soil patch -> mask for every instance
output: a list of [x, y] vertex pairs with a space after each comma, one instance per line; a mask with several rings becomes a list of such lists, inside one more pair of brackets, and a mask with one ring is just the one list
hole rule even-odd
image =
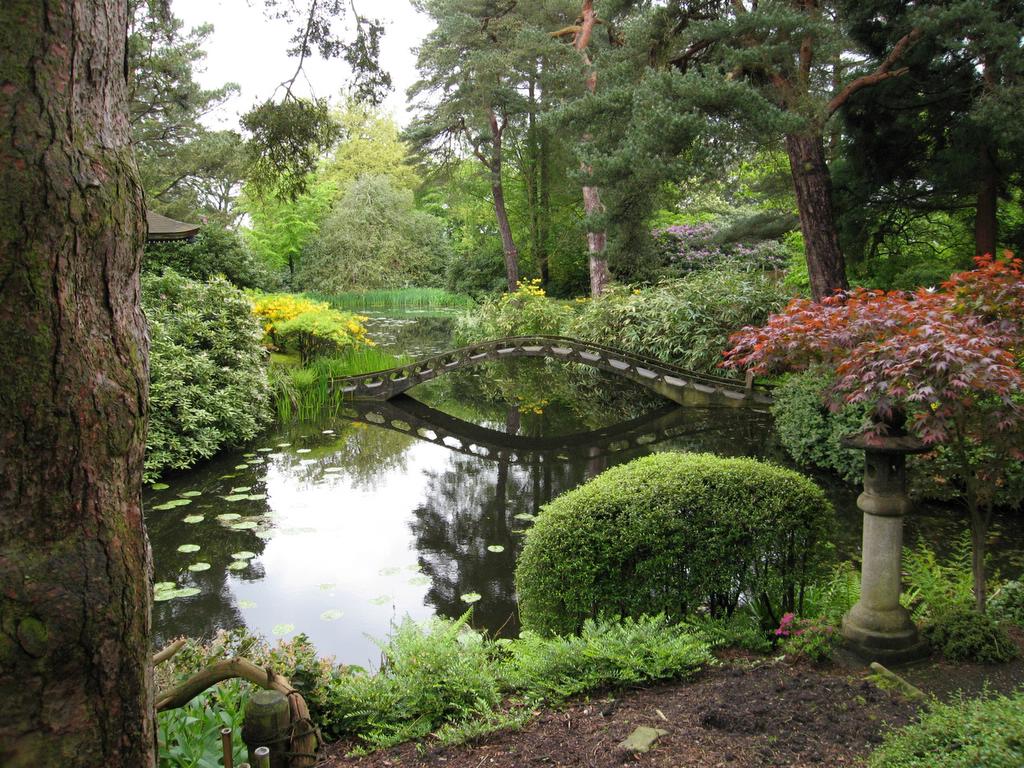
[[[442, 749], [425, 744], [406, 744], [359, 758], [343, 757], [354, 745], [342, 742], [330, 746], [322, 768], [387, 768], [429, 766], [452, 768], [520, 768], [534, 766], [569, 768], [607, 768], [636, 764], [658, 768], [745, 768], [861, 765], [888, 729], [913, 721], [918, 706], [871, 684], [863, 667], [793, 665], [726, 650], [722, 655], [723, 666], [707, 670], [690, 680], [584, 699], [555, 710], [544, 710], [522, 731], [496, 733], [473, 744]], [[899, 674], [929, 694], [944, 698], [962, 694], [1009, 693], [1024, 685], [1024, 630], [1009, 630], [1022, 655], [1008, 664], [952, 663], [938, 656], [898, 669]], [[649, 753], [633, 755], [617, 747], [640, 725], [667, 731]]]
[[[766, 661], [752, 664], [737, 660], [728, 666], [705, 671], [694, 679], [580, 701], [558, 710], [544, 710], [522, 731], [497, 733], [472, 745], [443, 749], [411, 743], [360, 758], [343, 757], [352, 744], [333, 744], [326, 766], [376, 768], [399, 766], [448, 766], [452, 768], [507, 768], [527, 766], [601, 767], [637, 763], [654, 767], [711, 767], [857, 765], [880, 741], [885, 728], [907, 723], [915, 714], [915, 706], [869, 683], [860, 672], [838, 669], [823, 669]], [[641, 725], [666, 730], [649, 753], [637, 755], [624, 752], [617, 745]]]

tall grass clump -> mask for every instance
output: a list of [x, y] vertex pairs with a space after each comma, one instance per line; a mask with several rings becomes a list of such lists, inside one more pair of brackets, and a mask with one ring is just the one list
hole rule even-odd
[[339, 390], [332, 389], [330, 380], [392, 368], [408, 363], [410, 358], [395, 356], [374, 347], [353, 347], [336, 356], [316, 358], [303, 367], [279, 365], [272, 366], [270, 378], [275, 406], [279, 420], [284, 421], [313, 419], [325, 413], [337, 411], [343, 403], [343, 397]]
[[334, 294], [308, 293], [306, 295], [315, 300], [329, 304], [333, 309], [349, 311], [399, 309], [469, 309], [476, 305], [472, 298], [464, 294], [453, 293], [439, 288], [421, 288], [413, 287], [409, 288], [349, 292]]

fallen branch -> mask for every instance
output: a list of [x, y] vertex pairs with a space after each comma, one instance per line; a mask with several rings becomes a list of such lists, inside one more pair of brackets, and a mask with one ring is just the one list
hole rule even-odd
[[908, 699], [913, 700], [926, 699], [925, 693], [905, 679], [877, 662], [872, 662], [869, 666], [878, 676], [884, 680], [891, 686], [895, 688]]

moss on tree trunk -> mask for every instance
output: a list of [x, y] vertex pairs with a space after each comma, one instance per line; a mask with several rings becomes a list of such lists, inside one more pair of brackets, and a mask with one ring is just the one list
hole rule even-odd
[[144, 236], [143, 201], [129, 139], [124, 58], [127, 12], [124, 0], [5, 1], [0, 7], [0, 171], [0, 313], [6, 337], [0, 355], [5, 382], [0, 393], [0, 672], [4, 693], [0, 709], [0, 763], [7, 768], [50, 765], [113, 768], [154, 764], [153, 700], [150, 662], [150, 559], [140, 500], [147, 386], [147, 346], [139, 299], [138, 269]]

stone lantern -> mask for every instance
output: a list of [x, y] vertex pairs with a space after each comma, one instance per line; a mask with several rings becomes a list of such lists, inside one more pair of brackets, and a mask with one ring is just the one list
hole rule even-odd
[[860, 599], [843, 618], [841, 631], [846, 647], [865, 660], [894, 663], [912, 660], [928, 653], [927, 643], [920, 637], [908, 611], [900, 605], [901, 583], [901, 558], [903, 542], [903, 517], [910, 511], [911, 503], [906, 491], [906, 458], [908, 454], [927, 452], [930, 448], [903, 429], [904, 416], [898, 415], [887, 422], [886, 434], [864, 433], [843, 439], [844, 447], [864, 450], [865, 456], [864, 489], [856, 501], [863, 514], [863, 537]]

